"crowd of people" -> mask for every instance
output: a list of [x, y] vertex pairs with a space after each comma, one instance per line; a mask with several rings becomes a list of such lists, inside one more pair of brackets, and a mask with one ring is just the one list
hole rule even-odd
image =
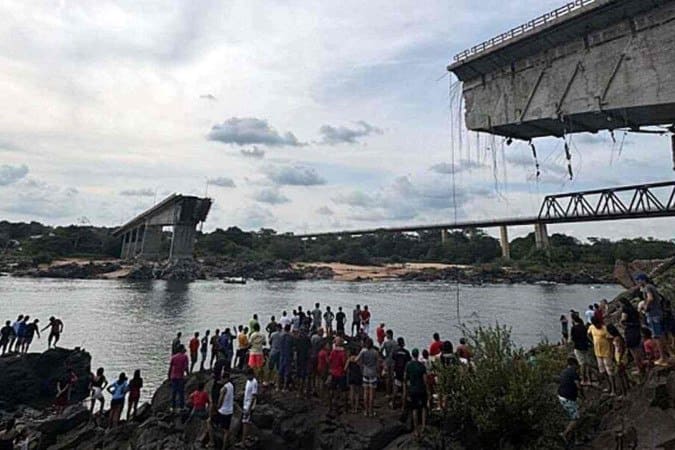
[[[463, 338], [455, 350], [450, 341], [443, 341], [436, 332], [428, 348], [407, 350], [404, 337], [395, 337], [393, 330], [380, 323], [375, 331], [376, 341], [369, 337], [371, 313], [367, 305], [357, 305], [352, 312], [351, 328], [347, 330], [347, 316], [340, 306], [335, 313], [329, 305], [323, 309], [317, 302], [312, 310], [306, 311], [300, 306], [290, 314], [284, 310], [278, 319], [273, 315], [263, 328], [257, 314], [253, 314], [248, 324], [201, 332], [196, 330], [184, 344], [182, 332], [178, 332], [172, 342], [167, 375], [171, 388], [171, 412], [206, 421], [208, 432], [201, 438], [215, 444], [214, 433], [222, 433], [224, 446], [227, 441], [235, 408], [241, 408], [242, 441], [246, 441], [259, 392], [270, 389], [325, 401], [329, 415], [363, 413], [367, 418], [376, 416], [375, 406], [376, 387], [383, 382], [389, 407], [397, 410], [407, 405], [412, 414], [415, 436], [420, 437], [425, 430], [427, 413], [434, 405], [435, 375], [433, 361], [446, 365], [460, 362], [469, 363], [473, 354]], [[143, 383], [138, 370], [130, 381], [123, 372], [114, 383], [108, 384], [103, 367], [91, 376], [91, 410], [98, 401], [102, 412], [104, 405], [103, 393], [106, 389], [112, 396], [110, 427], [118, 423], [125, 397], [128, 392], [127, 419], [134, 413]], [[202, 381], [186, 400], [186, 382], [189, 374], [210, 371], [213, 383], [208, 393]], [[247, 375], [242, 405], [235, 405], [235, 388], [230, 376], [235, 371]]]
[[40, 329], [39, 324], [39, 319], [35, 318], [31, 320], [31, 316], [20, 314], [14, 322], [7, 320], [2, 328], [0, 328], [0, 355], [15, 352], [15, 353], [24, 354], [28, 352], [35, 337], [41, 339], [41, 332], [50, 329], [47, 342], [48, 348], [55, 347], [59, 340], [64, 327], [63, 321], [53, 316], [49, 318], [49, 323], [44, 328]]
[[[563, 345], [571, 345], [574, 356], [568, 357], [567, 366], [561, 374], [558, 395], [561, 404], [570, 419], [568, 426], [561, 435], [565, 441], [570, 441], [579, 417], [578, 398], [583, 395], [584, 388], [600, 387], [606, 395], [621, 397], [627, 394], [631, 386], [642, 381], [647, 371], [656, 366], [670, 366], [670, 356], [675, 354], [675, 326], [670, 301], [662, 295], [645, 274], [639, 274], [636, 278], [641, 299], [636, 308], [628, 298], [619, 298], [618, 324], [608, 320], [609, 304], [606, 300], [590, 305], [583, 315], [571, 309], [569, 319], [564, 315], [560, 317]], [[631, 363], [633, 368], [629, 371]]]

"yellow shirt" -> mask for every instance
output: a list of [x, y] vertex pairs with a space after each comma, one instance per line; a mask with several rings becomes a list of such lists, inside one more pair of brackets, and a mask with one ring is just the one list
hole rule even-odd
[[605, 325], [598, 329], [593, 324], [589, 328], [588, 333], [592, 338], [594, 346], [594, 352], [596, 357], [607, 358], [612, 358], [612, 350], [610, 342], [612, 338], [607, 331]]

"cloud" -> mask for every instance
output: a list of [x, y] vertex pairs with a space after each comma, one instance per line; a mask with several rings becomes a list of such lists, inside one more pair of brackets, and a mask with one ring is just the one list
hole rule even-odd
[[240, 146], [254, 144], [258, 144], [271, 147], [292, 146], [301, 146], [305, 144], [298, 141], [293, 133], [287, 132], [282, 135], [269, 125], [267, 121], [255, 118], [244, 118], [232, 117], [221, 124], [217, 124], [213, 126], [207, 137], [209, 140], [222, 142], [228, 144], [235, 144]]
[[15, 183], [27, 175], [29, 171], [28, 166], [24, 165], [17, 166], [5, 165], [0, 166], [0, 186], [6, 186]]
[[326, 206], [319, 207], [316, 211], [317, 214], [325, 216], [330, 216], [334, 215], [334, 212], [330, 208]]
[[264, 227], [272, 227], [276, 221], [276, 217], [267, 209], [255, 204], [253, 204], [246, 208], [237, 210], [235, 213], [236, 223], [240, 225], [243, 229], [258, 229]]
[[454, 164], [445, 162], [432, 165], [429, 170], [439, 174], [451, 174], [453, 173], [457, 174], [461, 172], [484, 168], [486, 166], [475, 161], [465, 160], [460, 160], [459, 163]]
[[218, 99], [212, 94], [204, 94], [199, 96], [201, 97], [199, 98], [212, 101], [216, 101]]
[[70, 223], [74, 223], [76, 215], [82, 215], [83, 206], [79, 200], [79, 193], [77, 189], [72, 187], [65, 187], [49, 184], [44, 181], [28, 178], [13, 185], [8, 189], [12, 189], [6, 200], [2, 202], [0, 209], [4, 214], [11, 213], [17, 215], [25, 220], [33, 220], [37, 217], [46, 217], [51, 219], [70, 218]]
[[125, 196], [146, 197], [151, 197], [155, 195], [155, 191], [151, 189], [147, 188], [142, 188], [138, 189], [131, 189], [123, 190], [119, 192], [119, 195]]
[[301, 166], [270, 166], [263, 170], [268, 178], [274, 183], [278, 185], [308, 186], [325, 184], [325, 180], [317, 173], [315, 169]]
[[333, 199], [334, 202], [338, 204], [344, 204], [349, 206], [364, 207], [368, 207], [372, 206], [377, 202], [374, 198], [358, 190], [357, 190], [344, 194], [340, 194]]
[[286, 203], [290, 202], [290, 199], [284, 195], [276, 188], [270, 189], [264, 189], [260, 190], [253, 195], [253, 199], [259, 202], [270, 204], [279, 204]]
[[261, 159], [265, 157], [265, 152], [264, 150], [257, 147], [258, 146], [253, 146], [253, 148], [249, 150], [250, 149], [241, 149], [240, 152], [242, 156], [249, 158], [257, 159]]
[[236, 187], [235, 183], [234, 182], [231, 178], [227, 177], [217, 177], [215, 178], [211, 178], [207, 180], [208, 184], [220, 187], [225, 187], [232, 188]]
[[356, 144], [360, 138], [363, 138], [373, 134], [380, 134], [384, 133], [381, 129], [371, 125], [364, 121], [355, 122], [356, 127], [351, 128], [343, 126], [336, 127], [329, 125], [322, 125], [319, 131], [322, 136], [321, 143], [329, 145], [346, 144]]

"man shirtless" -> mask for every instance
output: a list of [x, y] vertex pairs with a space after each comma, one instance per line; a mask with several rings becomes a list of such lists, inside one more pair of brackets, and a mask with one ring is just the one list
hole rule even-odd
[[62, 333], [64, 326], [63, 322], [59, 319], [52, 316], [49, 319], [48, 325], [44, 327], [41, 331], [45, 331], [46, 329], [51, 328], [48, 338], [48, 348], [52, 347], [52, 340], [55, 348], [60, 338], [60, 334]]

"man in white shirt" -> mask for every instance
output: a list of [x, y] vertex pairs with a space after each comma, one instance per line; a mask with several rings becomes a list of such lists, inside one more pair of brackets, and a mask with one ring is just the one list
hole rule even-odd
[[291, 325], [291, 323], [292, 319], [288, 316], [286, 311], [282, 311], [282, 316], [279, 321], [282, 327], [282, 329], [286, 327], [286, 325]]
[[247, 381], [245, 386], [245, 390], [243, 404], [242, 421], [242, 444], [244, 444], [248, 434], [250, 427], [252, 412], [256, 405], [258, 389], [258, 382], [254, 375], [253, 370], [249, 368], [246, 373], [247, 377]]
[[591, 320], [595, 313], [593, 306], [594, 305], [589, 305], [588, 310], [586, 310], [584, 314], [586, 322], [586, 324], [590, 324], [591, 322]]
[[215, 447], [214, 432], [214, 428], [219, 427], [223, 432], [222, 449], [226, 449], [228, 440], [230, 427], [234, 409], [234, 386], [230, 379], [230, 374], [226, 371], [223, 375], [224, 384], [220, 392], [219, 398], [217, 403], [218, 407], [217, 414], [213, 417], [214, 424], [209, 428], [210, 434], [210, 441]]

